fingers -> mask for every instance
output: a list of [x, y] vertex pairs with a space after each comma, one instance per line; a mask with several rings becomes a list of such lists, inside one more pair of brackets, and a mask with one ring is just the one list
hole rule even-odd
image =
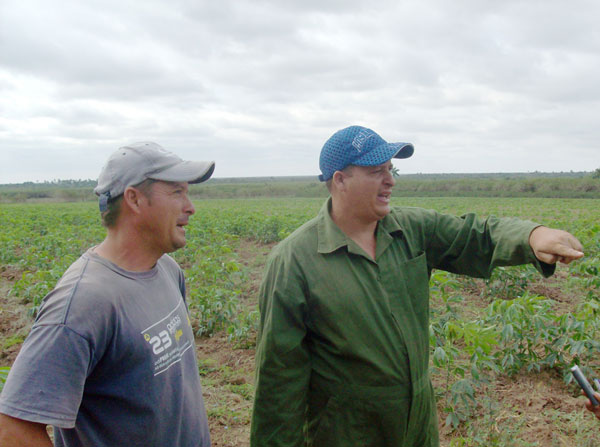
[[[596, 414], [596, 416], [600, 418], [600, 406], [594, 406], [589, 399], [586, 399], [585, 404], [586, 409]], [[594, 396], [600, 403], [600, 393], [596, 392], [595, 391]], [[585, 396], [585, 394], [582, 390], [581, 394]]]
[[540, 251], [535, 251], [534, 253], [538, 260], [547, 264], [552, 264], [556, 263], [559, 259], [559, 257], [558, 256], [547, 253]]
[[530, 244], [537, 258], [544, 263], [552, 264], [559, 262], [567, 264], [584, 256], [582, 244], [575, 237], [566, 231], [547, 228], [542, 226], [534, 229], [530, 236]]
[[[560, 257], [566, 258], [571, 260], [578, 259], [584, 256], [583, 249], [580, 244], [578, 240], [572, 237], [563, 241], [559, 241], [555, 244], [554, 249], [554, 253]], [[567, 233], [569, 237], [572, 235]]]
[[581, 256], [579, 257], [572, 257], [570, 258], [562, 257], [558, 259], [558, 262], [565, 264], [569, 264], [575, 260], [579, 259]]
[[[596, 417], [596, 418], [600, 419], [600, 406], [593, 406], [590, 400], [588, 399], [587, 398], [585, 405], [587, 409], [593, 413]], [[600, 393], [595, 392], [594, 395], [596, 399], [600, 401]]]
[[574, 249], [583, 255], [583, 247], [579, 240], [571, 234], [567, 232], [565, 232], [569, 241], [569, 245]]
[[582, 245], [574, 236], [567, 232], [560, 230], [556, 230], [552, 235], [556, 238], [551, 241], [553, 244], [548, 251], [551, 254], [556, 255], [557, 260], [567, 264], [584, 256]]
[[560, 247], [557, 251], [556, 261], [566, 264], [568, 264], [573, 261], [581, 258], [585, 255], [582, 251], [574, 250], [576, 249]]

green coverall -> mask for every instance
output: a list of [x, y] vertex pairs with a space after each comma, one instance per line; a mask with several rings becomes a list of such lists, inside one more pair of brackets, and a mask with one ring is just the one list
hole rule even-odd
[[274, 249], [268, 261], [259, 299], [261, 317], [256, 357], [256, 387], [251, 432], [251, 446], [346, 446], [435, 447], [439, 445], [435, 401], [429, 375], [429, 278], [433, 268], [478, 277], [489, 277], [495, 266], [533, 263], [546, 277], [553, 273], [554, 267], [537, 261], [528, 243], [529, 234], [538, 224], [516, 219], [479, 219], [471, 213], [460, 218], [418, 208], [395, 208], [377, 225], [375, 261], [371, 258], [330, 219], [331, 198], [316, 217], [302, 226]]

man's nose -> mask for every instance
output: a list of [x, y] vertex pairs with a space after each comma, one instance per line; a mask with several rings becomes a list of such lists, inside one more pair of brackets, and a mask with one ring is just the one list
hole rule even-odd
[[391, 170], [388, 170], [387, 172], [388, 174], [385, 179], [386, 183], [393, 187], [395, 184], [395, 178]]
[[189, 196], [186, 195], [186, 201], [185, 205], [184, 210], [185, 213], [191, 215], [195, 214], [195, 208], [189, 197]]

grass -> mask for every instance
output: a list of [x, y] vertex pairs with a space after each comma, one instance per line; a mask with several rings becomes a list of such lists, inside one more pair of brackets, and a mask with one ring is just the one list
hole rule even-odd
[[21, 344], [24, 342], [24, 338], [20, 336], [16, 335], [14, 335], [8, 337], [3, 340], [2, 345], [2, 349], [3, 351], [8, 349], [13, 346]]
[[581, 447], [597, 447], [600, 443], [600, 422], [594, 417], [586, 412], [581, 411], [568, 413], [561, 412], [560, 410], [552, 410], [545, 413], [551, 418], [554, 434], [552, 442], [552, 447], [570, 447], [574, 446]]

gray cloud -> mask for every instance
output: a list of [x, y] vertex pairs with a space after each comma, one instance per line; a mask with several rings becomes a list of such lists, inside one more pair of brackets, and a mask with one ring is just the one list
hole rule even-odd
[[327, 1], [167, 1], [121, 2], [114, 0], [83, 2], [65, 0], [58, 5], [40, 0], [5, 0], [0, 6], [0, 182], [95, 176], [108, 153], [130, 141], [154, 140], [188, 158], [216, 158], [216, 176], [317, 174], [319, 148], [335, 130], [354, 123], [372, 127], [389, 140], [411, 141], [418, 147], [414, 157], [397, 165], [405, 172], [455, 172], [592, 170], [599, 164], [597, 117], [600, 113], [600, 90], [596, 80], [600, 67], [600, 35], [595, 22], [600, 6], [591, 0], [533, 2], [464, 0], [456, 2], [437, 0], [397, 2]]

